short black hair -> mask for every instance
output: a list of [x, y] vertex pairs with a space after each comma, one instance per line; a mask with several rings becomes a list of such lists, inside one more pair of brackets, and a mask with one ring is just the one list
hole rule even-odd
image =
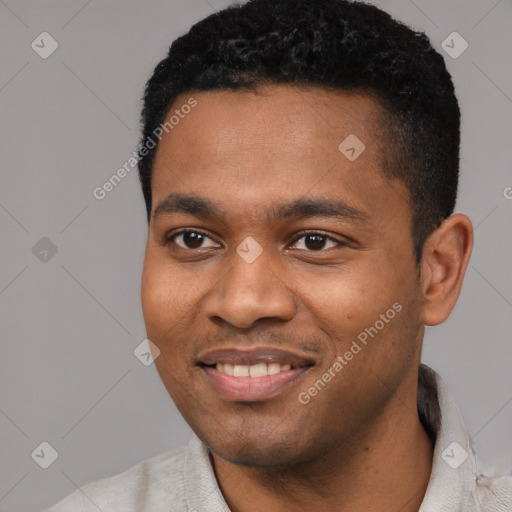
[[381, 137], [382, 170], [388, 178], [399, 178], [407, 187], [412, 214], [411, 232], [416, 260], [420, 262], [424, 241], [454, 210], [457, 193], [459, 168], [460, 112], [451, 77], [440, 54], [434, 50], [427, 36], [410, 28], [376, 7], [362, 2], [343, 0], [252, 0], [244, 4], [231, 6], [200, 21], [171, 45], [167, 57], [157, 65], [145, 88], [141, 120], [142, 134], [139, 149], [139, 173], [149, 223], [152, 209], [151, 186], [152, 166], [157, 147], [142, 151], [158, 126], [162, 124], [178, 94], [192, 91], [252, 89], [269, 84], [288, 84], [294, 86], [312, 86], [368, 94], [378, 99], [384, 113], [378, 121]]

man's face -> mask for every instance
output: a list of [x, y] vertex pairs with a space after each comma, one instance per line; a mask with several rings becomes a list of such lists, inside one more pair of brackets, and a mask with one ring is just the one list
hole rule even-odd
[[[360, 435], [394, 406], [395, 395], [411, 383], [419, 358], [421, 335], [421, 300], [411, 237], [411, 211], [407, 201], [408, 193], [401, 182], [386, 180], [381, 169], [376, 118], [380, 107], [369, 97], [330, 92], [321, 89], [272, 86], [254, 92], [213, 91], [183, 95], [174, 103], [173, 112], [193, 96], [198, 104], [159, 143], [152, 178], [153, 213], [164, 200], [170, 199], [151, 220], [142, 281], [142, 304], [148, 337], [161, 350], [155, 364], [165, 386], [190, 427], [215, 453], [232, 462], [262, 466], [311, 460]], [[364, 152], [352, 136], [340, 150], [339, 144], [352, 134], [365, 145]]]

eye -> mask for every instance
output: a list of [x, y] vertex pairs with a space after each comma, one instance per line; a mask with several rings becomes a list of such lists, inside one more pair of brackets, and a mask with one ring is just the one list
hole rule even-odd
[[304, 234], [298, 238], [297, 238], [292, 247], [298, 249], [302, 250], [319, 251], [342, 245], [344, 245], [343, 242], [337, 240], [323, 233], [319, 232], [310, 232]]
[[183, 230], [169, 236], [165, 240], [165, 244], [174, 243], [184, 249], [202, 249], [220, 246], [216, 242], [204, 233], [196, 230]]

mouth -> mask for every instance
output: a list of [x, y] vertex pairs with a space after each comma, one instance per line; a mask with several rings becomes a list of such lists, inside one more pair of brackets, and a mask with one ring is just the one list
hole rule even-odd
[[312, 359], [285, 351], [268, 348], [260, 348], [251, 350], [231, 349], [222, 349], [209, 352], [202, 356], [198, 363], [209, 383], [222, 397], [230, 401], [247, 402], [259, 402], [268, 400], [274, 397], [301, 378], [315, 364]]

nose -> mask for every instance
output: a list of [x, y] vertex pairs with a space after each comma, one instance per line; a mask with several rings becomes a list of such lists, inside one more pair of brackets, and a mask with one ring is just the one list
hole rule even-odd
[[205, 298], [203, 306], [206, 315], [211, 319], [221, 320], [239, 329], [247, 329], [263, 319], [273, 319], [283, 321], [289, 321], [295, 316], [296, 306], [293, 293], [278, 275], [278, 268], [272, 269], [270, 259], [263, 254], [251, 263], [246, 262], [237, 254], [233, 254], [230, 262], [226, 262], [226, 270], [223, 277]]

